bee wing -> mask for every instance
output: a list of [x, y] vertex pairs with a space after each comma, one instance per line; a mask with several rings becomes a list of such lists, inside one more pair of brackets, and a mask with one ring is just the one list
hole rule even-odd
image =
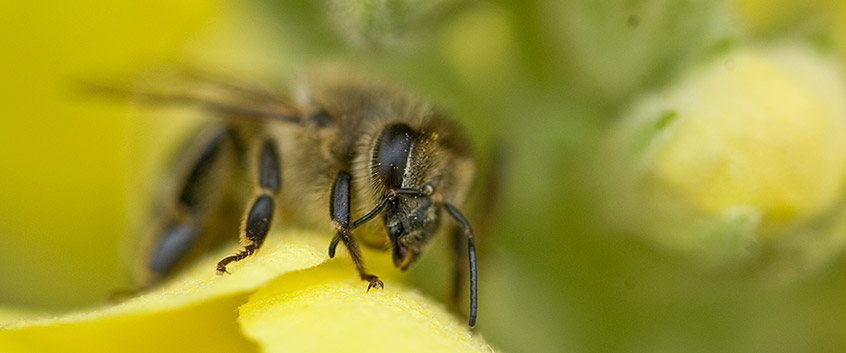
[[213, 114], [236, 119], [272, 120], [295, 123], [300, 123], [302, 114], [285, 95], [255, 86], [235, 83], [226, 80], [216, 79], [212, 76], [188, 72], [153, 75], [129, 85], [120, 86], [104, 84], [84, 84], [86, 90], [98, 94], [131, 98], [148, 104], [177, 105], [189, 105], [205, 110]]

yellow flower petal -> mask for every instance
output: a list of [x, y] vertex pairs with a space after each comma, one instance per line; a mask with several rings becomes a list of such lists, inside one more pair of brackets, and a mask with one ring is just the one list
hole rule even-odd
[[[289, 231], [271, 234], [262, 249], [253, 256], [230, 266], [231, 275], [216, 276], [215, 262], [235, 249], [224, 249], [207, 257], [155, 290], [116, 304], [93, 310], [56, 317], [25, 319], [0, 327], [0, 352], [180, 352], [193, 351], [220, 352], [285, 351], [369, 351], [455, 352], [494, 351], [471, 332], [464, 320], [445, 311], [442, 306], [404, 287], [394, 278], [400, 271], [386, 267], [391, 264], [386, 254], [365, 253], [382, 279], [386, 279], [386, 289], [366, 291], [366, 284], [359, 279], [346, 253], [342, 251], [338, 259], [325, 264], [328, 235]], [[0, 310], [0, 324], [27, 314], [18, 311]], [[238, 307], [249, 299], [240, 309], [240, 328]]]
[[0, 329], [7, 325], [26, 318], [37, 317], [39, 314], [38, 312], [16, 307], [0, 307]]
[[326, 260], [327, 236], [301, 232], [271, 233], [259, 253], [229, 267], [233, 275], [219, 276], [215, 275], [215, 265], [218, 260], [234, 251], [234, 246], [209, 255], [183, 273], [151, 292], [129, 299], [124, 302], [88, 311], [61, 316], [23, 320], [6, 326], [0, 332], [0, 352], [42, 352], [103, 351], [138, 352], [189, 351], [248, 351], [253, 345], [244, 339], [236, 324], [237, 306], [245, 300], [245, 293], [254, 290], [282, 274], [315, 266]]
[[241, 323], [245, 334], [260, 344], [265, 352], [493, 352], [492, 348], [470, 331], [465, 320], [445, 311], [442, 306], [395, 282], [386, 282], [384, 289], [367, 292], [366, 287], [354, 274], [348, 263], [335, 261], [316, 268], [286, 275], [272, 282], [251, 296], [246, 304], [241, 307]]
[[186, 352], [195, 351], [216, 352], [220, 351], [241, 352], [257, 351], [254, 345], [239, 334], [234, 308], [245, 298], [239, 295], [181, 308], [177, 310], [143, 314], [135, 312], [131, 309], [115, 309], [109, 308], [57, 318], [48, 318], [22, 322], [8, 328], [0, 329], [0, 351], [5, 353], [24, 352]]

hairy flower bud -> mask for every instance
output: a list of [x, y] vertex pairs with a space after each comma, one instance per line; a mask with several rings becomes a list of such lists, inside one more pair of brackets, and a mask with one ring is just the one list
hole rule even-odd
[[[691, 255], [695, 261], [710, 267], [772, 260], [784, 252], [801, 253], [834, 229], [826, 226], [808, 233], [808, 228], [836, 224], [826, 218], [841, 207], [846, 171], [846, 85], [842, 68], [834, 58], [800, 45], [786, 45], [767, 49], [745, 48], [729, 53], [685, 77], [665, 91], [642, 99], [628, 112], [611, 138], [614, 174], [615, 195], [619, 197], [610, 208], [626, 227], [633, 228], [659, 245]], [[803, 233], [803, 242], [790, 240]], [[826, 256], [837, 252], [834, 247]]]

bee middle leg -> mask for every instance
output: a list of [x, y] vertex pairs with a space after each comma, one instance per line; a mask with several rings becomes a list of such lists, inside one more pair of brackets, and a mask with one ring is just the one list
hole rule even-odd
[[253, 202], [251, 207], [247, 214], [247, 218], [242, 233], [246, 244], [243, 249], [236, 254], [225, 258], [219, 261], [216, 269], [218, 274], [228, 273], [226, 266], [230, 263], [241, 260], [251, 255], [260, 248], [269, 230], [274, 213], [275, 205], [274, 197], [278, 194], [281, 188], [281, 175], [280, 160], [277, 145], [271, 140], [267, 140], [262, 144], [259, 156], [258, 173], [258, 184], [260, 188], [260, 192]]
[[332, 219], [332, 224], [337, 232], [329, 247], [329, 257], [333, 258], [335, 254], [335, 250], [339, 241], [343, 241], [349, 252], [351, 257], [362, 280], [369, 282], [368, 291], [372, 288], [381, 289], [385, 285], [377, 276], [367, 273], [364, 267], [363, 260], [359, 246], [352, 233], [350, 202], [350, 190], [351, 177], [349, 173], [342, 171], [338, 173], [333, 185], [331, 194], [330, 211]]

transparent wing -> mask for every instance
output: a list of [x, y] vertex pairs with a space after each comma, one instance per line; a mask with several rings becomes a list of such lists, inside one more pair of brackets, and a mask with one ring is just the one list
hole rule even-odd
[[235, 80], [220, 79], [213, 75], [194, 72], [180, 71], [176, 72], [157, 73], [125, 85], [86, 83], [82, 85], [86, 92], [101, 95], [123, 97], [141, 101], [146, 104], [177, 105], [189, 105], [205, 110], [212, 114], [223, 116], [227, 118], [269, 120], [300, 123], [302, 114], [281, 90], [265, 89], [258, 85], [251, 85], [239, 83]]

